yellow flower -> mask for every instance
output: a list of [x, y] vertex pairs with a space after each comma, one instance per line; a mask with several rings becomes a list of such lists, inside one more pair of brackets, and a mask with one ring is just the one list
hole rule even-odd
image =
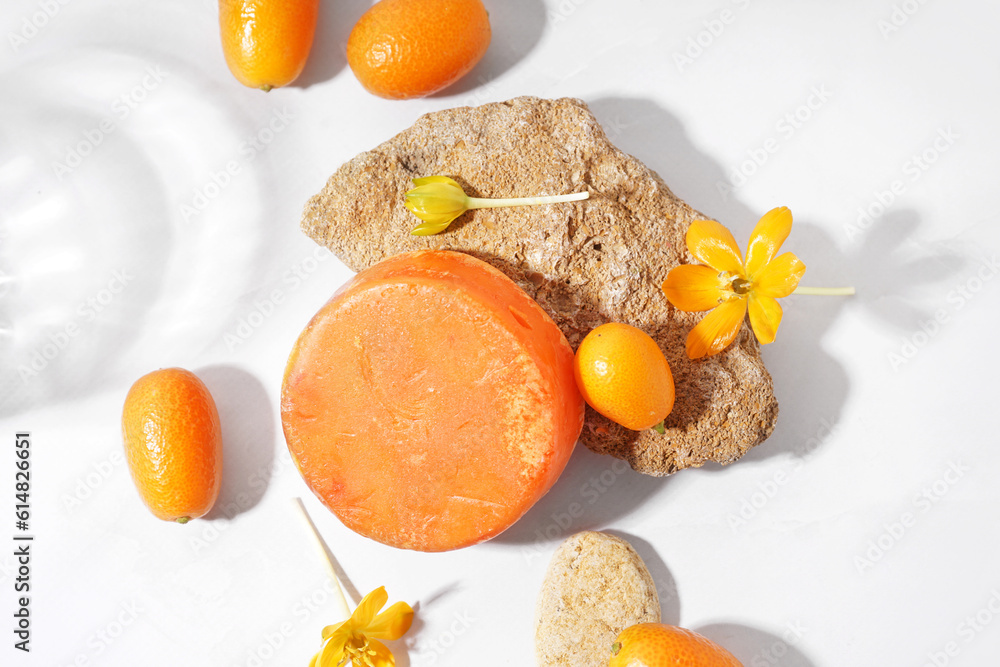
[[424, 222], [412, 231], [412, 235], [433, 235], [445, 230], [453, 220], [469, 209], [469, 198], [464, 192], [459, 184], [452, 179], [442, 176], [433, 176], [415, 179], [413, 182], [417, 187], [405, 193], [405, 206]]
[[587, 191], [566, 195], [508, 199], [489, 199], [468, 197], [457, 182], [445, 176], [431, 176], [412, 180], [416, 187], [406, 193], [404, 206], [425, 222], [412, 230], [411, 234], [425, 236], [437, 234], [447, 229], [451, 222], [468, 210], [488, 208], [558, 203], [583, 200], [590, 196]]
[[699, 220], [692, 223], [687, 233], [686, 240], [690, 253], [706, 265], [682, 265], [672, 269], [662, 287], [669, 301], [680, 310], [689, 311], [713, 310], [696, 325], [687, 338], [687, 355], [693, 359], [716, 354], [729, 345], [737, 335], [745, 315], [749, 312], [751, 326], [758, 340], [765, 344], [773, 342], [783, 312], [777, 300], [794, 292], [807, 267], [791, 252], [775, 256], [791, 230], [792, 216], [788, 208], [780, 207], [767, 212], [757, 224], [751, 235], [745, 261], [729, 229], [714, 221]]
[[322, 632], [324, 643], [320, 651], [310, 662], [310, 667], [341, 667], [349, 661], [356, 667], [394, 667], [395, 661], [393, 653], [377, 639], [396, 640], [402, 637], [411, 627], [414, 611], [406, 602], [398, 602], [382, 613], [378, 613], [388, 600], [385, 588], [381, 587], [365, 596], [349, 619], [341, 623], [325, 627]]

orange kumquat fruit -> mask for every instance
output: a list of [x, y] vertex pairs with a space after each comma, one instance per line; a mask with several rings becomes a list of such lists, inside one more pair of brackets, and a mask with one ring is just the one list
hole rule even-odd
[[319, 9], [319, 0], [219, 0], [220, 28], [224, 55], [231, 72], [244, 85], [266, 91], [289, 84], [296, 79], [304, 67], [312, 45]]
[[353, 28], [347, 44], [348, 63], [363, 87], [375, 95], [390, 99], [406, 99], [425, 96], [447, 87], [469, 72], [485, 53], [491, 40], [491, 30], [487, 11], [480, 0], [381, 0], [367, 11]]
[[743, 667], [739, 660], [725, 649], [699, 634], [683, 628], [657, 623], [645, 623], [632, 626], [623, 631], [612, 646], [609, 667]]
[[168, 368], [155, 371], [140, 378], [131, 388], [125, 400], [122, 420], [123, 436], [127, 462], [134, 482], [145, 504], [160, 519], [183, 523], [206, 514], [212, 507], [218, 495], [222, 469], [222, 438], [219, 418], [215, 403], [205, 385], [191, 372], [178, 368]]
[[578, 386], [587, 403], [605, 417], [631, 430], [643, 430], [658, 425], [671, 411], [674, 401], [674, 383], [668, 363], [655, 341], [642, 330], [624, 323], [607, 323], [592, 330], [580, 344], [575, 357], [574, 368]]

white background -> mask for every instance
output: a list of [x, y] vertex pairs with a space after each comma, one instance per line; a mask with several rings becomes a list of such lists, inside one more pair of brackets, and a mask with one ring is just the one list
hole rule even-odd
[[[266, 94], [239, 86], [223, 64], [215, 5], [209, 1], [5, 0], [0, 15], [0, 340], [1, 350], [0, 544], [13, 544], [13, 434], [30, 429], [33, 439], [32, 653], [13, 650], [13, 547], [0, 546], [0, 662], [6, 665], [304, 666], [319, 645], [321, 627], [339, 620], [322, 559], [290, 499], [300, 495], [356, 590], [387, 586], [391, 598], [419, 605], [415, 627], [395, 648], [400, 665], [533, 664], [533, 608], [548, 560], [563, 536], [581, 529], [608, 529], [633, 541], [659, 584], [665, 621], [696, 629], [728, 647], [748, 666], [986, 665], [1000, 655], [1000, 455], [995, 427], [1000, 234], [997, 230], [1000, 69], [996, 3], [928, 0], [820, 3], [752, 0], [675, 3], [633, 0], [487, 0], [495, 35], [486, 59], [455, 88], [427, 99], [396, 102], [367, 95], [344, 64], [343, 43], [368, 2], [326, 0], [309, 65], [296, 85]], [[656, 170], [680, 197], [729, 226], [742, 245], [761, 212], [788, 205], [797, 221], [787, 245], [810, 267], [802, 284], [858, 287], [856, 298], [790, 297], [777, 341], [763, 352], [782, 408], [776, 430], [768, 441], [732, 467], [710, 465], [663, 479], [643, 477], [579, 447], [556, 487], [520, 523], [490, 543], [445, 555], [396, 551], [350, 533], [310, 494], [289, 460], [280, 430], [278, 398], [285, 359], [302, 326], [351, 273], [297, 230], [301, 208], [341, 163], [400, 132], [425, 112], [526, 94], [587, 100], [615, 143]], [[209, 519], [182, 526], [156, 521], [140, 503], [121, 457], [120, 412], [126, 390], [137, 377], [165, 365], [194, 369], [211, 388], [223, 417], [226, 461], [221, 501]], [[575, 501], [587, 511], [569, 523], [564, 514]]]

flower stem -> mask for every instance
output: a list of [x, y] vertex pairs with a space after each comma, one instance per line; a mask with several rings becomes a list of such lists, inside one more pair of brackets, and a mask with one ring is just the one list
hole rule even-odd
[[824, 296], [850, 296], [856, 294], [855, 287], [828, 288], [820, 287], [813, 287], [799, 286], [794, 290], [793, 294], [813, 295]]
[[468, 197], [468, 209], [493, 208], [549, 204], [570, 202], [584, 200], [589, 198], [589, 192], [584, 191], [582, 192], [564, 195], [518, 198], [494, 199]]
[[338, 573], [338, 568], [329, 549], [305, 508], [300, 498], [294, 498], [293, 501], [299, 510], [323, 555], [323, 559], [328, 567], [333, 580], [337, 595], [334, 600], [339, 603], [341, 613], [344, 619], [350, 618], [351, 612], [347, 604], [340, 581], [340, 577]]

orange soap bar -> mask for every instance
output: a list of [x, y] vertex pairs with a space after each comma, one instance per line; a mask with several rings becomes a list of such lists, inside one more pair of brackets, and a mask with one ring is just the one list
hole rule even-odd
[[472, 545], [493, 537], [512, 525], [550, 488], [564, 469], [582, 427], [585, 405], [574, 381], [572, 348], [547, 314], [505, 275], [484, 262], [459, 252], [430, 250], [397, 255], [356, 275], [317, 313], [294, 345], [285, 374], [281, 405], [284, 433], [292, 456], [310, 489], [352, 530], [393, 547], [440, 552]]

